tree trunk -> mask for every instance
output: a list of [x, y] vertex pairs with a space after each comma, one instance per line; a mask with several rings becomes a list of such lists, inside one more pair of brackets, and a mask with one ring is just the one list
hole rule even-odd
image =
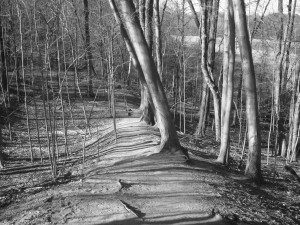
[[[277, 154], [277, 151], [280, 151], [280, 144], [281, 144], [279, 139], [280, 135], [279, 132], [279, 127], [283, 127], [281, 118], [280, 111], [281, 111], [280, 106], [280, 97], [282, 90], [281, 91], [282, 84], [282, 80], [284, 63], [284, 59], [286, 55], [287, 55], [289, 51], [290, 45], [289, 41], [291, 40], [295, 15], [295, 13], [296, 5], [297, 1], [294, 1], [293, 11], [292, 14], [289, 18], [289, 20], [285, 31], [285, 35], [284, 39], [283, 44], [280, 44], [277, 61], [276, 63], [277, 67], [275, 72], [274, 87], [274, 108], [275, 130], [275, 154]], [[291, 7], [292, 1], [293, 0], [289, 0], [289, 7]], [[282, 13], [282, 6], [279, 6], [280, 13]], [[279, 43], [283, 42], [281, 37], [280, 39], [278, 39]]]
[[195, 136], [199, 136], [201, 137], [205, 135], [206, 126], [207, 116], [209, 112], [209, 101], [210, 95], [208, 87], [205, 81], [203, 81], [202, 87], [202, 91], [200, 103], [199, 118], [199, 119], [196, 130], [194, 134]]
[[157, 69], [160, 76], [161, 81], [163, 81], [162, 78], [162, 51], [161, 32], [161, 26], [160, 15], [159, 4], [159, 0], [154, 0], [154, 20], [155, 38], [155, 47], [156, 59]]
[[215, 127], [216, 140], [219, 141], [220, 139], [220, 97], [219, 93], [218, 88], [214, 82], [212, 75], [212, 72], [208, 65], [208, 33], [207, 25], [208, 21], [208, 10], [207, 8], [208, 0], [201, 0], [201, 9], [202, 7], [201, 16], [201, 25], [202, 23], [201, 30], [201, 69], [205, 80], [212, 94], [213, 100], [214, 109]]
[[8, 89], [7, 73], [6, 64], [5, 56], [4, 41], [4, 37], [2, 25], [0, 20], [0, 42], [1, 60], [1, 79], [2, 89], [4, 93], [6, 93]]
[[188, 156], [187, 152], [181, 147], [172, 119], [171, 114], [169, 110], [168, 102], [153, 59], [149, 50], [135, 11], [134, 5], [132, 1], [124, 0], [119, 0], [120, 11], [121, 11], [124, 19], [123, 21], [126, 28], [134, 50], [143, 71], [150, 95], [153, 101], [154, 108], [154, 112], [156, 119], [157, 125], [160, 131], [161, 137], [161, 143], [158, 152], [167, 152], [178, 153], [182, 155]]
[[[206, 122], [209, 104], [209, 96], [207, 85], [212, 93], [214, 105], [215, 124], [216, 140], [219, 141], [220, 139], [220, 98], [217, 87], [214, 82], [213, 75], [214, 70], [215, 52], [216, 35], [217, 29], [218, 13], [219, 5], [219, 0], [215, 0], [211, 2], [203, 0], [199, 0], [202, 9], [201, 16], [201, 24], [207, 24], [200, 27], [200, 23], [194, 7], [192, 1], [188, 0], [188, 3], [193, 14], [194, 19], [197, 27], [201, 30], [201, 38], [202, 44], [207, 45], [206, 50], [202, 48], [201, 52], [206, 58], [204, 62], [201, 62], [201, 65], [206, 64], [204, 65], [207, 69], [203, 68], [208, 72], [203, 73], [204, 79], [207, 84], [208, 85], [204, 84], [202, 94], [200, 105], [199, 117], [199, 121], [196, 130], [194, 134], [203, 136], [205, 131], [206, 126]], [[208, 9], [206, 8], [210, 8], [210, 15], [211, 19], [212, 20], [208, 21]], [[206, 33], [203, 37], [203, 30]], [[207, 42], [207, 34], [209, 37]], [[208, 24], [210, 29], [207, 28]], [[210, 7], [207, 5], [210, 4]]]
[[126, 30], [121, 20], [118, 10], [114, 1], [113, 0], [109, 0], [110, 5], [113, 11], [115, 19], [118, 25], [120, 26], [121, 34], [125, 42], [127, 50], [128, 50], [133, 65], [136, 70], [137, 73], [140, 81], [141, 93], [141, 103], [143, 104], [140, 108], [142, 111], [141, 121], [145, 121], [146, 123], [150, 125], [155, 125], [153, 109], [152, 111], [153, 105], [152, 100], [150, 95], [148, 89], [142, 69], [135, 52], [133, 47]]
[[278, 10], [278, 12], [280, 16], [280, 22], [279, 27], [280, 27], [278, 31], [277, 32], [278, 49], [278, 51], [277, 55], [280, 55], [281, 54], [281, 50], [283, 37], [284, 21], [283, 6], [283, 0], [278, 0], [278, 6], [277, 4]]
[[85, 56], [87, 65], [88, 79], [88, 94], [89, 96], [93, 96], [94, 95], [93, 91], [92, 74], [96, 74], [95, 73], [93, 65], [93, 58], [91, 50], [90, 39], [89, 19], [89, 11], [88, 0], [83, 0], [84, 5], [84, 9], [85, 27], [84, 25], [85, 31]]
[[[276, 122], [279, 118], [279, 114], [280, 108], [279, 110], [280, 102], [280, 89], [281, 85], [282, 67], [283, 67], [282, 63], [279, 63], [276, 70], [274, 80], [274, 107]], [[277, 57], [279, 58], [279, 62], [283, 52], [282, 46], [285, 44], [282, 45], [283, 37], [283, 28], [284, 30], [283, 23], [284, 18], [283, 9], [283, 0], [278, 0], [278, 12], [280, 15], [280, 28], [277, 33], [278, 49]]]
[[195, 23], [198, 29], [200, 28], [200, 23], [199, 19], [197, 15], [197, 13], [192, 2], [192, 0], [187, 0], [188, 3], [190, 7], [191, 12], [192, 12]]
[[139, 9], [138, 7], [139, 14], [139, 18], [141, 29], [142, 27], [143, 33], [145, 30], [145, 1], [147, 0], [138, 0]]
[[246, 113], [248, 128], [248, 140], [249, 150], [245, 173], [248, 176], [258, 182], [262, 181], [261, 166], [261, 140], [258, 117], [258, 111], [257, 96], [255, 76], [251, 45], [250, 44], [249, 35], [246, 18], [245, 6], [244, 1], [237, 0], [233, 0], [235, 22], [239, 44], [242, 63], [246, 96]]
[[232, 0], [226, 1], [224, 24], [224, 42], [223, 65], [223, 84], [222, 88], [221, 117], [221, 141], [220, 152], [217, 161], [223, 164], [228, 163], [229, 150], [230, 146], [229, 144], [230, 140], [230, 117], [232, 105], [233, 87], [233, 79], [235, 59], [235, 37], [234, 14], [233, 9]]
[[289, 123], [290, 127], [289, 134], [289, 140], [287, 152], [287, 159], [291, 161], [296, 161], [296, 148], [299, 141], [300, 123], [299, 124], [300, 118], [300, 67], [300, 61], [298, 58], [298, 60], [295, 71], [294, 88], [291, 104], [290, 115], [290, 119]]
[[152, 54], [153, 42], [153, 32], [152, 28], [153, 12], [153, 0], [146, 0], [145, 3], [145, 28], [144, 32], [145, 38], [149, 48], [150, 53]]
[[[152, 28], [153, 6], [153, 0], [139, 0], [139, 19], [149, 50], [152, 55], [152, 43], [153, 45], [152, 36]], [[141, 101], [139, 109], [142, 111], [142, 115], [141, 120], [143, 120], [148, 124], [150, 125], [154, 123], [154, 117], [153, 110], [150, 108], [152, 107], [150, 102], [151, 102], [149, 91], [145, 82], [141, 80], [140, 79], [141, 97]]]
[[215, 49], [217, 30], [218, 19], [219, 7], [219, 1], [221, 0], [213, 0], [212, 7], [212, 9], [210, 17], [211, 17], [210, 24], [209, 34], [208, 47], [208, 66], [211, 72], [212, 75], [214, 71], [215, 57]]
[[[291, 39], [289, 39], [287, 44], [286, 55], [285, 53], [284, 68], [282, 74], [281, 90], [285, 91], [286, 87], [286, 83], [288, 78], [288, 72], [290, 64], [290, 55]], [[291, 0], [290, 1], [288, 7], [288, 21], [291, 21], [292, 17], [292, 9]], [[291, 31], [292, 32], [293, 32], [293, 28], [294, 24], [292, 24]]]

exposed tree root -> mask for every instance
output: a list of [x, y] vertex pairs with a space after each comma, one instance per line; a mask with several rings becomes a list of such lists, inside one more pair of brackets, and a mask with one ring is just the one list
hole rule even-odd
[[186, 161], [190, 159], [188, 153], [187, 149], [186, 149], [179, 144], [173, 144], [171, 140], [167, 141], [164, 141], [162, 140], [159, 147], [158, 152], [159, 153], [165, 153], [169, 154], [176, 155], [183, 157]]

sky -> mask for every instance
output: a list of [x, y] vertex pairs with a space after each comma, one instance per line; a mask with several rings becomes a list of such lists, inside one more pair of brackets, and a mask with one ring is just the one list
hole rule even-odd
[[[270, 2], [269, 4], [266, 12], [267, 14], [277, 12], [278, 10], [277, 3], [278, 5], [278, 0], [270, 0]], [[250, 5], [250, 13], [254, 13], [257, 1], [253, 0], [245, 0], [246, 5]], [[265, 7], [269, 0], [261, 0], [260, 3], [260, 5], [258, 9], [258, 13], [262, 13], [264, 11]], [[283, 0], [283, 3], [284, 13], [287, 13], [287, 10], [288, 0]], [[297, 4], [296, 13], [300, 14], [300, 2], [299, 0], [295, 0], [297, 1]], [[220, 3], [220, 7], [224, 8], [225, 0], [221, 0]], [[246, 8], [249, 10], [249, 7]], [[293, 2], [292, 5], [294, 4]]]
[[[255, 10], [257, 0], [245, 0], [246, 6], [247, 4], [247, 13], [253, 14]], [[277, 12], [277, 8], [278, 0], [270, 0], [270, 2], [266, 12], [266, 14]], [[258, 9], [258, 14], [261, 14], [264, 10], [266, 5], [269, 0], [261, 0]], [[225, 2], [228, 0], [220, 0], [220, 11], [223, 11], [225, 4]], [[284, 13], [287, 13], [287, 8], [288, 0], [283, 0]], [[297, 4], [296, 13], [300, 15], [300, 2], [299, 0], [295, 0], [297, 1]], [[197, 5], [199, 1], [194, 0], [195, 7], [197, 8], [196, 4]], [[248, 6], [248, 5], [250, 5], [250, 9]]]

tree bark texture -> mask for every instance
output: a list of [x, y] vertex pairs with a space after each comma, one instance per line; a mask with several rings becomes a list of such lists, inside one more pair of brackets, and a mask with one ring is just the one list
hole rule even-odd
[[139, 17], [140, 25], [144, 33], [145, 29], [145, 1], [147, 0], [138, 0], [139, 2], [138, 6], [139, 4], [138, 12], [139, 10]]
[[1, 60], [1, 83], [3, 92], [7, 92], [8, 88], [7, 73], [6, 65], [5, 52], [4, 45], [5, 47], [4, 40], [4, 35], [2, 25], [0, 20], [0, 42]]
[[135, 10], [134, 5], [132, 1], [124, 0], [119, 0], [119, 7], [123, 17], [123, 21], [126, 28], [133, 47], [144, 74], [144, 75], [154, 107], [154, 113], [156, 118], [156, 122], [161, 134], [161, 141], [160, 148], [157, 152], [167, 152], [178, 153], [182, 155], [188, 156], [187, 152], [181, 146], [174, 126], [169, 108], [167, 99], [154, 62], [146, 42], [143, 32], [139, 23], [137, 15], [135, 14]]
[[141, 66], [137, 58], [136, 54], [129, 37], [125, 28], [121, 20], [121, 18], [119, 12], [115, 3], [113, 0], [109, 0], [110, 5], [112, 10], [113, 10], [114, 16], [117, 23], [120, 27], [121, 34], [124, 40], [127, 50], [128, 51], [134, 67], [136, 71], [140, 81], [140, 86], [142, 90], [141, 103], [146, 103], [141, 107], [142, 113], [141, 120], [145, 121], [146, 123], [150, 125], [155, 125], [153, 109], [153, 104], [145, 79]]
[[[153, 0], [139, 0], [139, 20], [150, 52], [152, 54], [153, 37], [152, 30], [153, 7]], [[142, 116], [141, 120], [143, 120], [148, 124], [153, 124], [154, 122], [154, 116], [153, 111], [151, 108], [150, 102], [151, 102], [149, 91], [147, 87], [146, 83], [140, 80], [141, 95], [140, 110], [141, 110], [143, 115]]]
[[85, 36], [85, 49], [86, 53], [85, 56], [87, 65], [88, 77], [88, 94], [92, 96], [93, 95], [93, 91], [92, 74], [95, 73], [93, 65], [93, 58], [91, 50], [90, 37], [89, 18], [89, 12], [88, 0], [83, 0], [84, 6], [84, 16], [85, 20], [84, 24]]
[[215, 55], [215, 49], [217, 30], [218, 19], [219, 9], [219, 0], [213, 0], [212, 5], [212, 10], [210, 15], [211, 21], [210, 19], [210, 24], [208, 46], [208, 66], [211, 72], [212, 75], [214, 71]]
[[157, 69], [160, 76], [161, 81], [163, 81], [162, 78], [162, 49], [161, 30], [161, 24], [160, 15], [159, 4], [159, 0], [154, 0], [154, 21], [155, 39], [155, 50]]
[[217, 161], [223, 164], [227, 163], [229, 154], [230, 143], [230, 117], [232, 105], [233, 89], [233, 78], [235, 62], [235, 37], [234, 14], [233, 9], [232, 0], [226, 1], [224, 21], [224, 39], [223, 62], [223, 83], [222, 88], [221, 111], [221, 142], [219, 155]]
[[145, 28], [144, 33], [146, 40], [147, 43], [149, 48], [150, 53], [152, 54], [153, 44], [153, 31], [152, 27], [153, 15], [153, 0], [145, 0]]
[[210, 70], [207, 61], [208, 63], [208, 10], [207, 6], [208, 4], [208, 0], [201, 0], [201, 25], [202, 23], [201, 30], [201, 67], [202, 73], [207, 84], [212, 94], [213, 100], [214, 109], [215, 127], [216, 140], [219, 141], [220, 139], [220, 95], [217, 87], [212, 76], [212, 71]]
[[246, 97], [246, 114], [248, 129], [248, 142], [249, 150], [246, 167], [245, 174], [251, 178], [259, 182], [262, 178], [261, 169], [261, 140], [259, 124], [258, 113], [257, 93], [255, 76], [254, 67], [248, 29], [247, 25], [245, 7], [244, 1], [237, 0], [233, 0], [235, 24], [237, 30], [237, 34], [239, 43], [241, 57], [242, 63], [242, 68], [244, 77], [244, 81]]
[[[289, 41], [291, 40], [293, 30], [293, 26], [294, 22], [296, 5], [297, 1], [294, 1], [293, 11], [291, 17], [290, 17], [285, 31], [283, 44], [279, 46], [281, 46], [279, 50], [280, 54], [277, 60], [278, 60], [276, 64], [277, 66], [275, 73], [274, 86], [274, 109], [275, 131], [275, 149], [276, 153], [281, 144], [279, 138], [282, 135], [278, 134], [280, 133], [279, 127], [282, 127], [282, 122], [280, 112], [281, 111], [280, 106], [281, 105], [280, 98], [282, 90], [281, 91], [282, 83], [282, 79], [284, 67], [284, 59], [286, 55], [287, 55], [289, 51], [290, 45]], [[290, 0], [290, 7], [292, 2], [291, 0]]]
[[297, 146], [299, 145], [300, 125], [300, 73], [300, 59], [298, 59], [295, 71], [295, 75], [294, 82], [295, 82], [292, 97], [290, 113], [290, 119], [289, 123], [290, 127], [289, 134], [289, 140], [287, 152], [287, 159], [291, 161], [296, 161], [297, 151]]
[[199, 116], [199, 120], [197, 125], [196, 130], [194, 134], [195, 136], [199, 136], [201, 137], [205, 135], [206, 126], [207, 116], [209, 113], [209, 104], [210, 94], [209, 89], [206, 82], [204, 81], [202, 85], [202, 92], [200, 102], [200, 109], [198, 114]]

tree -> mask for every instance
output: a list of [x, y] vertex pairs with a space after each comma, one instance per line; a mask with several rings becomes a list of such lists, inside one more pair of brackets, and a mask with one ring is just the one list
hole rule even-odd
[[[188, 3], [192, 12], [195, 23], [199, 30], [201, 28], [200, 37], [202, 42], [201, 47], [202, 48], [201, 52], [205, 58], [205, 60], [203, 63], [201, 57], [201, 65], [204, 65], [204, 72], [202, 66], [202, 71], [205, 81], [202, 86], [202, 91], [200, 103], [199, 120], [195, 133], [196, 136], [203, 136], [205, 132], [207, 116], [209, 112], [209, 101], [210, 97], [209, 88], [212, 94], [214, 103], [215, 119], [215, 126], [216, 140], [220, 141], [220, 97], [218, 88], [214, 81], [213, 72], [214, 74], [215, 50], [216, 36], [217, 30], [218, 18], [219, 4], [219, 0], [207, 1], [200, 0], [201, 8], [202, 9], [201, 16], [201, 24], [206, 23], [205, 28], [204, 26], [200, 26], [200, 22], [195, 9], [191, 0], [188, 0]], [[203, 46], [208, 46], [204, 48]]]
[[[125, 43], [127, 50], [128, 51], [134, 67], [136, 71], [141, 84], [141, 88], [145, 88], [148, 90], [143, 90], [143, 93], [149, 93], [146, 81], [140, 64], [138, 60], [129, 37], [125, 28], [121, 20], [121, 18], [119, 12], [115, 3], [113, 0], [109, 0], [110, 6], [113, 12], [116, 21], [120, 28], [120, 31]], [[150, 95], [144, 96], [146, 95], [142, 96], [146, 98], [147, 99], [143, 101], [149, 101], [149, 104], [147, 104], [148, 108], [145, 106], [142, 111], [142, 113], [141, 120], [145, 121], [148, 124], [154, 124], [154, 120], [153, 117], [154, 117], [152, 109], [153, 105]], [[151, 115], [151, 117], [148, 116]]]
[[155, 38], [155, 49], [156, 59], [157, 69], [160, 76], [161, 82], [162, 80], [162, 52], [161, 33], [161, 23], [159, 5], [159, 0], [154, 0], [154, 20]]
[[4, 40], [4, 35], [2, 25], [0, 20], [0, 44], [1, 62], [1, 82], [2, 90], [4, 93], [7, 92], [8, 88], [7, 74], [6, 63], [5, 52], [4, 45], [5, 47]]
[[300, 59], [298, 55], [296, 66], [294, 78], [293, 90], [291, 98], [290, 112], [289, 131], [289, 136], [287, 154], [286, 159], [292, 161], [296, 161], [297, 151], [297, 145], [299, 145], [300, 124]]
[[90, 96], [94, 96], [93, 91], [92, 74], [95, 73], [93, 65], [93, 56], [91, 50], [90, 37], [89, 18], [89, 11], [88, 0], [83, 0], [84, 6], [84, 16], [85, 20], [84, 24], [85, 36], [85, 56], [87, 65], [88, 77], [88, 93]]
[[221, 139], [220, 152], [217, 161], [223, 164], [228, 162], [229, 149], [230, 145], [229, 146], [230, 139], [229, 134], [230, 136], [230, 117], [232, 105], [233, 87], [233, 79], [235, 59], [235, 37], [234, 14], [233, 9], [232, 0], [228, 0], [226, 3], [224, 21], [224, 34], [223, 67], [223, 83], [222, 88], [221, 111]]
[[[292, 14], [289, 17], [284, 36], [284, 41], [283, 38], [283, 22], [281, 17], [280, 28], [277, 39], [279, 47], [276, 62], [277, 67], [276, 68], [274, 76], [274, 104], [273, 102], [274, 108], [274, 115], [275, 137], [275, 154], [277, 154], [277, 151], [280, 150], [281, 141], [283, 139], [280, 133], [279, 127], [283, 127], [282, 123], [283, 121], [280, 114], [281, 110], [280, 98], [282, 91], [282, 84], [284, 72], [284, 57], [288, 57], [290, 46], [290, 42], [293, 32], [293, 27], [296, 7], [297, 1], [294, 1], [293, 10]], [[282, 0], [279, 1], [278, 9], [281, 16], [283, 18], [283, 13]], [[289, 11], [291, 8], [292, 0], [289, 0]]]
[[249, 151], [246, 165], [245, 174], [259, 183], [262, 179], [261, 168], [261, 140], [259, 124], [258, 113], [258, 109], [257, 96], [255, 75], [252, 54], [252, 50], [250, 42], [249, 35], [246, 18], [245, 5], [244, 1], [237, 0], [233, 0], [234, 14], [235, 24], [237, 32], [241, 58], [242, 62], [242, 66], [246, 96], [246, 116], [248, 128], [248, 143]]
[[137, 16], [135, 12], [135, 8], [132, 0], [119, 0], [119, 9], [122, 14], [123, 18], [123, 22], [126, 29], [134, 50], [142, 69], [149, 91], [151, 97], [153, 102], [154, 108], [154, 112], [156, 120], [156, 123], [160, 131], [161, 136], [161, 140], [160, 147], [157, 152], [167, 152], [178, 153], [182, 155], [188, 156], [186, 150], [181, 147], [172, 119], [171, 114], [169, 110], [168, 102], [156, 67], [153, 59], [150, 52], [141, 27]]
[[220, 94], [217, 85], [215, 84], [212, 72], [212, 67], [208, 65], [208, 39], [209, 35], [208, 24], [208, 5], [209, 1], [207, 0], [201, 0], [201, 24], [202, 24], [200, 29], [201, 37], [201, 68], [203, 76], [211, 92], [213, 98], [214, 112], [215, 124], [215, 128], [216, 140], [219, 141], [220, 139]]
[[[139, 18], [146, 41], [150, 52], [151, 55], [152, 53], [152, 46], [153, 42], [152, 33], [152, 28], [153, 6], [153, 0], [140, 0], [139, 3]], [[153, 110], [151, 104], [150, 94], [146, 83], [140, 79], [141, 95], [141, 99], [140, 110], [142, 111], [142, 115], [141, 120], [145, 121], [147, 124], [152, 125], [154, 124], [154, 117]]]

